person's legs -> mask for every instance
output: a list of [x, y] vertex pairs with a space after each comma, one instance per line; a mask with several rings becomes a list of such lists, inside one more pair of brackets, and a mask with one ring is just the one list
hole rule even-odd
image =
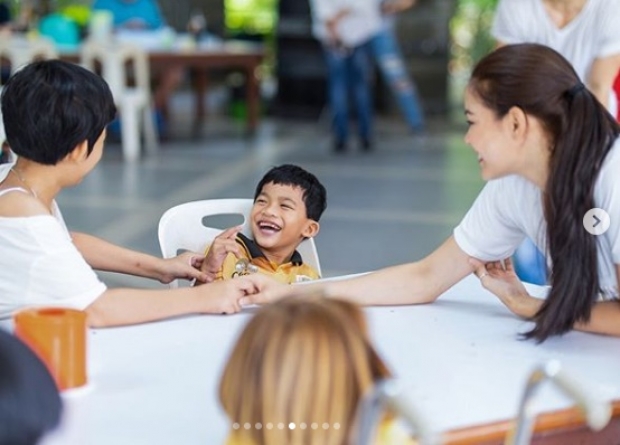
[[422, 130], [424, 126], [424, 118], [423, 113], [415, 87], [406, 70], [398, 45], [390, 28], [385, 27], [372, 38], [369, 44], [371, 51], [386, 82], [397, 100], [407, 122], [414, 131]]
[[162, 69], [157, 75], [157, 81], [153, 97], [155, 109], [162, 114], [163, 118], [167, 121], [169, 118], [169, 100], [171, 95], [183, 80], [184, 70], [182, 66], [170, 66], [172, 67]]
[[347, 86], [346, 65], [347, 55], [339, 51], [323, 46], [328, 70], [328, 96], [329, 104], [333, 118], [332, 122], [335, 140], [334, 147], [338, 152], [344, 150], [348, 135], [348, 97]]
[[354, 48], [348, 60], [348, 76], [355, 100], [359, 135], [364, 149], [370, 149], [372, 133], [372, 103], [370, 91], [370, 64], [367, 45], [364, 45]]

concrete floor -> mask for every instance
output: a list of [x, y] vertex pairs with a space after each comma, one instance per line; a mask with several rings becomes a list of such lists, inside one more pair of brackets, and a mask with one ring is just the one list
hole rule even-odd
[[[422, 258], [448, 237], [482, 187], [475, 155], [464, 143], [462, 125], [456, 125], [442, 118], [431, 119], [428, 134], [419, 137], [409, 134], [400, 116], [377, 117], [375, 151], [363, 154], [352, 143], [347, 153], [338, 155], [331, 152], [329, 128], [325, 122], [279, 120], [263, 117], [255, 137], [244, 137], [244, 123], [220, 116], [212, 116], [196, 134], [191, 134], [188, 114], [177, 103], [169, 129], [170, 138], [162, 144], [158, 153], [133, 165], [122, 162], [120, 145], [112, 140], [107, 143], [103, 158], [95, 170], [76, 188], [64, 191], [58, 200], [70, 229], [88, 232], [125, 246], [158, 255], [157, 226], [160, 217], [166, 209], [186, 201], [211, 198], [251, 198], [258, 179], [271, 167], [283, 163], [296, 163], [314, 173], [326, 186], [328, 193], [328, 207], [321, 220], [321, 230], [316, 240], [324, 277], [365, 271]], [[145, 280], [104, 273], [103, 278], [110, 285], [161, 286]]]

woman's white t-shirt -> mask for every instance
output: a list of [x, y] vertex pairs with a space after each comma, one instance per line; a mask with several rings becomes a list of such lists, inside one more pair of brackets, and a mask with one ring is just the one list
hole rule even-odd
[[[454, 236], [458, 245], [466, 254], [484, 261], [496, 261], [510, 257], [525, 237], [529, 237], [542, 252], [546, 252], [546, 223], [544, 219], [541, 190], [532, 183], [519, 176], [513, 175], [488, 182], [483, 189], [464, 218], [454, 231]], [[609, 298], [618, 296], [618, 282], [615, 265], [620, 264], [620, 139], [618, 139], [606, 157], [595, 185], [594, 196], [595, 206], [606, 211], [610, 217], [610, 227], [604, 234], [596, 236], [597, 242], [598, 270], [600, 283], [604, 296]], [[567, 187], [573, 186], [567, 183]]]
[[[0, 318], [8, 317], [16, 310], [29, 306], [57, 306], [84, 309], [106, 291], [106, 286], [101, 282], [74, 245], [59, 209], [54, 201], [53, 206], [53, 215], [41, 215], [29, 217], [0, 217]], [[0, 183], [4, 180], [8, 174], [11, 164], [0, 165]], [[12, 193], [22, 193], [26, 192], [13, 189]]]
[[[602, 58], [620, 54], [620, 2], [616, 0], [587, 0], [579, 14], [561, 29], [556, 26], [545, 9], [542, 0], [500, 0], [494, 16], [491, 32], [492, 36], [501, 43], [510, 44], [529, 42], [542, 44], [551, 47], [560, 53], [572, 64], [582, 81], [586, 82], [592, 62], [597, 58]], [[610, 103], [610, 110], [617, 105]], [[616, 97], [610, 92], [610, 100]]]

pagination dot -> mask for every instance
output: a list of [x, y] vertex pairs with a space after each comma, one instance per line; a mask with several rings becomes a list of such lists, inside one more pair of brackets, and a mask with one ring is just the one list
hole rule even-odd
[[288, 426], [290, 430], [294, 430], [296, 427], [295, 423], [291, 422]]
[[239, 423], [235, 423], [237, 422], [233, 423], [232, 427], [234, 428], [232, 429], [238, 430], [240, 427]]

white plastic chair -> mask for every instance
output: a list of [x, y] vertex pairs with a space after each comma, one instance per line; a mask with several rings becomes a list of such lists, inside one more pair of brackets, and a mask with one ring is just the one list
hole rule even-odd
[[[208, 245], [223, 229], [204, 226], [203, 219], [208, 216], [221, 215], [241, 215], [243, 219], [242, 233], [247, 236], [251, 236], [250, 225], [248, 219], [253, 203], [253, 199], [211, 199], [184, 203], [168, 209], [162, 216], [159, 222], [158, 236], [163, 258], [170, 258], [176, 256], [182, 250], [203, 253]], [[305, 263], [311, 266], [321, 275], [319, 259], [314, 240], [310, 238], [303, 241], [297, 249]], [[176, 280], [169, 284], [173, 287], [178, 287], [178, 281]]]
[[562, 369], [560, 363], [554, 359], [536, 368], [531, 374], [528, 379], [520, 402], [514, 435], [509, 435], [505, 441], [505, 445], [526, 445], [530, 443], [536, 417], [536, 413], [532, 403], [533, 398], [542, 383], [548, 380], [555, 384], [561, 391], [575, 401], [577, 405], [584, 413], [587, 425], [594, 431], [601, 431], [608, 423], [612, 414], [610, 402], [588, 392], [587, 386]]
[[[122, 147], [124, 160], [132, 162], [139, 159], [141, 148], [141, 136], [144, 136], [145, 146], [148, 152], [153, 153], [158, 150], [158, 137], [153, 112], [152, 100], [150, 90], [150, 77], [148, 55], [140, 48], [125, 42], [110, 41], [106, 42], [88, 40], [81, 45], [80, 56], [82, 65], [94, 72], [97, 60], [101, 65], [102, 75], [110, 87], [120, 114]], [[128, 61], [133, 65], [135, 82], [135, 86], [128, 86], [126, 69]]]
[[[11, 35], [10, 37], [4, 36], [0, 39], [0, 59], [6, 59], [9, 63], [9, 74], [13, 74], [17, 70], [29, 63], [35, 60], [44, 59], [53, 59], [59, 56], [52, 41], [43, 37], [33, 38], [27, 38], [22, 35]], [[0, 148], [6, 139], [1, 110], [0, 111]], [[1, 78], [0, 81], [0, 93], [2, 92], [3, 86]]]
[[411, 428], [416, 436], [416, 443], [420, 445], [440, 445], [440, 435], [433, 430], [428, 419], [419, 411], [405, 394], [399, 381], [391, 378], [377, 381], [372, 389], [360, 400], [357, 411], [356, 427], [353, 444], [358, 445], [370, 445], [375, 443], [378, 426], [384, 417], [385, 410], [389, 408], [393, 412]]

